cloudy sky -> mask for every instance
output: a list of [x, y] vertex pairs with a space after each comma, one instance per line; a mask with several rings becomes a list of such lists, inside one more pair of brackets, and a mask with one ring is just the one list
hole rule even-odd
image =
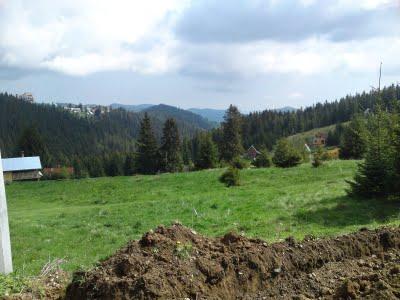
[[229, 1], [203, 0], [112, 0], [0, 0], [0, 90], [15, 93], [32, 92], [40, 102], [61, 101], [108, 104], [115, 102], [135, 104], [144, 103], [165, 103], [185, 108], [196, 107], [226, 108], [232, 102], [245, 111], [280, 107], [288, 105], [298, 107], [326, 100], [330, 101], [346, 94], [366, 90], [377, 83], [379, 63], [383, 61], [383, 84], [400, 82], [400, 0], [233, 0]]

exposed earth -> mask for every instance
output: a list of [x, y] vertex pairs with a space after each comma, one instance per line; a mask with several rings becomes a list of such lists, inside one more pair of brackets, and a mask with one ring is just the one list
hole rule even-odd
[[161, 226], [147, 233], [138, 241], [133, 241], [89, 272], [75, 272], [72, 283], [67, 287], [66, 299], [310, 299], [396, 299], [400, 298], [400, 228], [383, 228], [375, 230], [362, 229], [358, 232], [335, 238], [316, 239], [310, 236], [300, 243], [291, 238], [279, 243], [270, 244], [258, 239], [249, 239], [231, 232], [220, 238], [207, 238], [177, 223], [169, 227]]

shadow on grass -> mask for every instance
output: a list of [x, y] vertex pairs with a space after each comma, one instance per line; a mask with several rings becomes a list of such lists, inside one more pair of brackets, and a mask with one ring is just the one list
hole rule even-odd
[[367, 225], [374, 222], [383, 223], [400, 218], [400, 201], [392, 201], [381, 199], [355, 199], [346, 196], [325, 200], [321, 204], [330, 204], [329, 207], [320, 207], [313, 209], [303, 210], [294, 215], [298, 223], [309, 224], [317, 224], [332, 227], [342, 227], [354, 225]]

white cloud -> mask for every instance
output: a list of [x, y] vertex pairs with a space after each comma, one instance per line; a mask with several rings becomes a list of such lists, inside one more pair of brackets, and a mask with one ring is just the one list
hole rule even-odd
[[170, 67], [168, 59], [170, 49], [174, 43], [169, 30], [163, 29], [163, 25], [168, 27], [169, 17], [180, 10], [183, 6], [184, 2], [177, 0], [149, 1], [115, 0], [111, 2], [104, 0], [89, 0], [85, 1], [71, 0], [58, 1], [46, 0], [33, 1], [13, 0], [6, 0], [0, 8], [0, 62], [9, 66], [46, 68], [76, 75], [83, 75], [93, 72], [114, 69], [129, 69], [144, 72], [162, 72]]
[[303, 93], [299, 92], [293, 92], [289, 94], [289, 98], [294, 99], [302, 98], [304, 97]]
[[193, 73], [222, 75], [227, 74], [249, 77], [272, 73], [291, 74], [297, 74], [303, 76], [336, 72], [351, 72], [355, 73], [374, 72], [381, 61], [385, 62], [393, 69], [400, 69], [400, 62], [397, 58], [400, 51], [400, 39], [394, 38], [376, 38], [364, 41], [341, 42], [340, 43], [322, 39], [310, 39], [297, 43], [281, 43], [268, 41], [234, 45], [215, 44], [199, 45], [181, 45], [180, 51], [186, 54], [180, 57], [180, 66], [185, 66], [195, 71]]
[[[186, 11], [183, 9], [192, 4], [189, 0], [116, 0], [112, 1], [104, 0], [39, 0], [35, 1], [21, 0], [0, 0], [0, 65], [19, 68], [52, 70], [72, 75], [85, 75], [96, 72], [111, 70], [130, 70], [141, 73], [161, 73], [179, 71], [195, 74], [212, 74], [222, 76], [228, 74], [248, 77], [272, 73], [292, 73], [302, 75], [309, 75], [340, 71], [349, 72], [373, 72], [380, 61], [389, 62], [392, 68], [400, 68], [398, 57], [400, 50], [400, 40], [397, 36], [373, 37], [356, 41], [350, 40], [333, 41], [324, 37], [308, 37], [299, 41], [248, 40], [236, 43], [215, 42], [211, 43], [193, 43], [189, 41], [180, 40], [174, 33], [175, 20]], [[362, 0], [358, 1], [336, 0], [335, 10], [354, 10], [361, 9], [372, 10], [385, 5], [393, 5], [393, 0]], [[319, 1], [313, 0], [298, 0], [303, 6], [311, 6]], [[264, 1], [253, 0], [252, 6]], [[278, 1], [270, 0], [271, 5]]]

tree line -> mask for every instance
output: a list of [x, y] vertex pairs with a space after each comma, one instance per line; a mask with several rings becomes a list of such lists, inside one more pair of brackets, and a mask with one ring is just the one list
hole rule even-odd
[[[42, 157], [43, 166], [71, 165], [76, 156], [81, 160], [89, 160], [94, 156], [101, 158], [112, 155], [114, 153], [125, 154], [135, 152], [140, 129], [140, 123], [143, 118], [143, 113], [128, 112], [122, 109], [115, 109], [108, 113], [84, 117], [75, 115], [53, 104], [32, 104], [19, 99], [13, 95], [5, 93], [0, 93], [0, 147], [4, 157], [19, 156], [22, 149], [18, 148], [19, 140], [26, 129], [35, 128], [40, 135], [42, 141], [46, 146], [47, 150]], [[163, 124], [167, 118], [166, 115], [174, 113], [179, 130], [182, 136], [191, 137], [200, 129], [207, 125], [200, 117], [194, 118], [192, 113], [183, 114], [183, 111], [166, 106], [157, 106], [157, 111], [149, 112], [157, 142], [161, 140]]]
[[[373, 90], [352, 96], [349, 95], [333, 102], [318, 103], [312, 106], [300, 109], [293, 112], [279, 112], [271, 110], [267, 110], [260, 112], [255, 112], [243, 117], [243, 144], [245, 148], [254, 145], [257, 147], [267, 147], [270, 151], [280, 138], [288, 136], [313, 129], [346, 122], [350, 121], [353, 116], [357, 114], [362, 114], [367, 111], [374, 109], [376, 102], [376, 94]], [[396, 100], [400, 100], [400, 85], [392, 85], [381, 89], [381, 100], [383, 109], [387, 109], [392, 112]]]

